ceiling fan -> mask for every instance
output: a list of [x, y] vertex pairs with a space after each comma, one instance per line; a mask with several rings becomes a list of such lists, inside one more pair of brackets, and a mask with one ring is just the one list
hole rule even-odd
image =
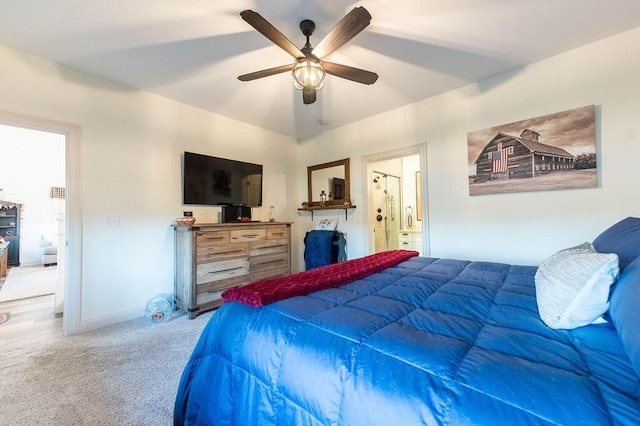
[[319, 43], [314, 49], [311, 45], [309, 39], [315, 29], [315, 23], [310, 20], [304, 20], [300, 22], [300, 28], [306, 39], [306, 43], [300, 50], [278, 30], [259, 14], [251, 10], [245, 10], [240, 13], [241, 17], [259, 32], [295, 58], [295, 63], [262, 70], [239, 76], [240, 81], [249, 81], [285, 72], [291, 71], [295, 87], [302, 90], [304, 104], [310, 104], [316, 102], [316, 92], [322, 88], [327, 73], [339, 77], [363, 84], [372, 84], [379, 78], [376, 73], [340, 64], [321, 60], [335, 51], [354, 37], [369, 25], [372, 17], [364, 7], [360, 6], [353, 9], [339, 21]]

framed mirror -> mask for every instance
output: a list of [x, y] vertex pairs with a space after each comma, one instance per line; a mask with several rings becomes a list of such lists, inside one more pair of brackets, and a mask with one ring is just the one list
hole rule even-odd
[[310, 207], [321, 206], [321, 194], [323, 190], [326, 195], [326, 200], [325, 205], [343, 205], [345, 198], [350, 198], [350, 173], [349, 158], [345, 159], [311, 166], [308, 167], [308, 202]]

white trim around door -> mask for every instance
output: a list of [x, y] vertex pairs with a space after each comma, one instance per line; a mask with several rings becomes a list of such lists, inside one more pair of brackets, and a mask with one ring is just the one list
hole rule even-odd
[[64, 135], [66, 140], [65, 146], [66, 162], [66, 207], [65, 230], [64, 299], [63, 334], [68, 335], [80, 332], [81, 310], [81, 198], [79, 172], [80, 132], [80, 127], [72, 124], [0, 110], [0, 123], [8, 125], [50, 132]]

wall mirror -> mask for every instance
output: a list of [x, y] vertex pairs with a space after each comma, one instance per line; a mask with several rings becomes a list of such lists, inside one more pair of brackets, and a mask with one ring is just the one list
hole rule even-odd
[[340, 205], [344, 203], [345, 198], [350, 198], [350, 173], [349, 158], [311, 166], [308, 167], [308, 200], [309, 206], [321, 206], [321, 194], [323, 190], [326, 195], [326, 205]]

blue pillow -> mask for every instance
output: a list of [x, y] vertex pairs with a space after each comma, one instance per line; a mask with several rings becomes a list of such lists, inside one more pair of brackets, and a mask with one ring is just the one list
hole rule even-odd
[[612, 291], [609, 313], [621, 339], [624, 348], [631, 361], [636, 372], [640, 377], [640, 310], [638, 306], [640, 302], [640, 256], [631, 262], [620, 276]]
[[597, 252], [602, 253], [613, 253], [618, 254], [620, 271], [624, 270], [626, 266], [640, 256], [640, 218], [628, 217], [613, 225], [600, 234], [592, 243]]

